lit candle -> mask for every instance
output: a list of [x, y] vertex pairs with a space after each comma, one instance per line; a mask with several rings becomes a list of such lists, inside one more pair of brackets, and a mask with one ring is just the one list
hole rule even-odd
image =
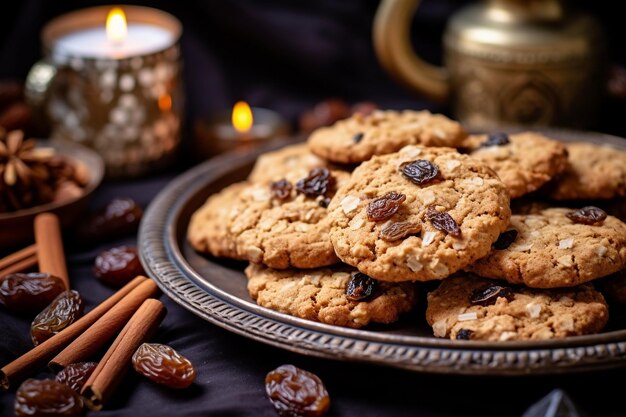
[[[42, 105], [42, 111], [50, 118], [51, 137], [78, 142], [96, 149], [106, 161], [107, 175], [111, 177], [126, 177], [139, 175], [157, 170], [173, 160], [180, 138], [183, 95], [180, 65], [180, 38], [183, 25], [173, 16], [154, 8], [126, 5], [122, 7], [100, 6], [77, 10], [58, 17], [46, 24], [42, 31], [45, 59], [35, 65], [28, 78], [29, 96]], [[56, 84], [64, 88], [49, 88]]]
[[174, 42], [174, 35], [171, 30], [150, 23], [132, 22], [127, 23], [124, 11], [118, 7], [114, 7], [108, 14], [105, 24], [99, 26], [89, 27], [71, 32], [57, 38], [53, 46], [56, 53], [73, 56], [79, 56], [85, 58], [109, 58], [122, 59], [132, 56], [150, 54], [167, 48]]
[[231, 112], [219, 114], [206, 120], [199, 120], [196, 124], [196, 152], [204, 157], [215, 155], [227, 151], [246, 152], [254, 146], [261, 144], [273, 139], [284, 138], [289, 134], [289, 128], [285, 120], [275, 111], [263, 108], [251, 108], [244, 100], [235, 104]]

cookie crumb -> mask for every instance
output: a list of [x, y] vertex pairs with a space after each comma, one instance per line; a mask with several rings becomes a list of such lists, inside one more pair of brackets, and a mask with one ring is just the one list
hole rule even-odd
[[341, 206], [345, 214], [347, 214], [355, 210], [358, 206], [360, 202], [361, 201], [359, 197], [349, 195], [345, 197], [344, 197], [340, 203]]

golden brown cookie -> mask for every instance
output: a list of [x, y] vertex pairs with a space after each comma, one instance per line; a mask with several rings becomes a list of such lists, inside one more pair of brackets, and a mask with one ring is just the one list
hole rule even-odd
[[197, 251], [206, 253], [210, 253], [215, 256], [239, 259], [235, 245], [235, 241], [231, 236], [229, 230], [229, 226], [231, 219], [235, 217], [237, 213], [233, 207], [233, 203], [237, 200], [238, 196], [250, 185], [246, 182], [241, 182], [230, 185], [219, 192], [210, 196], [204, 204], [194, 212], [190, 220], [187, 232], [187, 238], [192, 247]]
[[498, 133], [489, 135], [473, 135], [464, 140], [462, 147], [474, 158], [481, 160], [495, 171], [506, 186], [512, 198], [517, 198], [536, 190], [565, 169], [567, 162], [567, 151], [563, 144], [536, 132], [525, 132], [513, 134]]
[[524, 215], [512, 215], [509, 228], [495, 244], [490, 254], [471, 265], [466, 269], [484, 277], [504, 279], [512, 283], [521, 283], [533, 288], [554, 288], [575, 286], [616, 272], [626, 267], [626, 225], [611, 215], [602, 220], [589, 225], [572, 219], [572, 213], [577, 213], [582, 209], [549, 208]]
[[205, 204], [193, 214], [188, 230], [189, 241], [196, 250], [208, 252], [215, 256], [224, 256], [263, 264], [278, 269], [293, 267], [302, 268], [312, 268], [334, 264], [338, 261], [328, 235], [330, 228], [327, 206], [336, 189], [350, 177], [346, 172], [321, 168], [310, 170], [300, 168], [287, 171], [281, 180], [232, 185], [218, 195], [210, 197]]
[[546, 190], [550, 198], [558, 200], [597, 199], [608, 199], [620, 196], [626, 196], [626, 152], [607, 145], [600, 146], [588, 143], [570, 143], [566, 145], [568, 152], [568, 163], [565, 170], [554, 182], [549, 184]]
[[274, 181], [282, 179], [286, 172], [297, 170], [299, 171], [304, 170], [308, 171], [317, 167], [324, 167], [330, 165], [326, 161], [310, 152], [307, 143], [300, 143], [298, 144], [290, 145], [277, 150], [265, 153], [259, 156], [248, 178], [249, 182], [259, 182]]
[[552, 339], [600, 332], [608, 321], [608, 307], [602, 295], [588, 284], [568, 289], [550, 290], [531, 289], [519, 286], [510, 286], [503, 282], [484, 279], [468, 275], [461, 275], [444, 280], [437, 289], [428, 294], [427, 322], [433, 328], [434, 336], [460, 340], [482, 340], [495, 341]]
[[348, 118], [337, 122], [329, 127], [323, 127], [316, 130], [309, 136], [308, 143], [311, 151], [321, 157], [337, 163], [356, 163], [368, 160], [375, 155], [381, 155], [396, 152], [406, 145], [415, 145], [457, 147], [467, 135], [460, 124], [440, 114], [433, 114], [428, 111], [414, 111], [410, 110], [400, 111], [386, 111], [376, 111], [366, 116], [358, 113]]
[[407, 146], [397, 153], [375, 157], [359, 166], [345, 186], [341, 187], [329, 207], [332, 220], [331, 239], [336, 252], [341, 260], [358, 268], [361, 272], [383, 281], [431, 280], [444, 278], [487, 254], [500, 233], [506, 229], [510, 218], [509, 197], [504, 186], [495, 173], [483, 163], [453, 149]]
[[332, 268], [321, 268], [309, 270], [273, 270], [260, 265], [251, 264], [245, 271], [248, 278], [248, 290], [251, 296], [259, 305], [297, 317], [334, 325], [359, 328], [371, 323], [390, 323], [396, 321], [401, 314], [412, 309], [416, 301], [416, 286], [411, 283], [402, 283], [396, 284], [374, 281], [358, 273], [355, 269], [345, 265]]

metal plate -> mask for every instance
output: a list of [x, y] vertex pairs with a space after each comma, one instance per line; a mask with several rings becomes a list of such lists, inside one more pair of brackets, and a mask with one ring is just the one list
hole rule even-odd
[[[424, 372], [466, 374], [516, 375], [534, 373], [558, 373], [609, 368], [626, 365], [626, 330], [613, 326], [601, 334], [566, 338], [561, 340], [500, 342], [458, 341], [434, 338], [424, 319], [424, 295], [434, 283], [423, 283], [422, 300], [416, 310], [404, 316], [400, 322], [390, 326], [372, 326], [359, 330], [343, 328], [300, 319], [257, 306], [247, 294], [243, 263], [199, 255], [187, 243], [185, 238], [189, 217], [211, 194], [234, 182], [245, 179], [259, 154], [294, 141], [266, 146], [246, 155], [230, 154], [204, 162], [176, 178], [155, 198], [147, 210], [140, 228], [139, 248], [143, 265], [148, 273], [168, 296], [187, 309], [206, 320], [233, 332], [277, 347], [304, 354], [341, 360], [360, 361]], [[615, 146], [626, 150], [626, 139], [600, 134], [558, 130], [549, 130], [547, 134], [562, 141], [584, 141]]]

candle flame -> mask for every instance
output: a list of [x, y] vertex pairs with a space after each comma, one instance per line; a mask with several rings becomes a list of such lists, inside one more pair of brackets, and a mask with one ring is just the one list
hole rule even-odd
[[106, 28], [107, 38], [113, 43], [119, 44], [124, 41], [127, 35], [127, 25], [125, 13], [122, 9], [118, 7], [113, 7], [109, 12], [107, 16], [106, 23]]
[[171, 110], [172, 106], [172, 99], [170, 95], [166, 94], [161, 96], [158, 99], [158, 106], [160, 111], [165, 112]]
[[235, 129], [240, 133], [244, 133], [248, 132], [251, 128], [253, 124], [253, 115], [250, 107], [247, 103], [243, 101], [239, 101], [234, 105], [232, 115], [232, 124]]

